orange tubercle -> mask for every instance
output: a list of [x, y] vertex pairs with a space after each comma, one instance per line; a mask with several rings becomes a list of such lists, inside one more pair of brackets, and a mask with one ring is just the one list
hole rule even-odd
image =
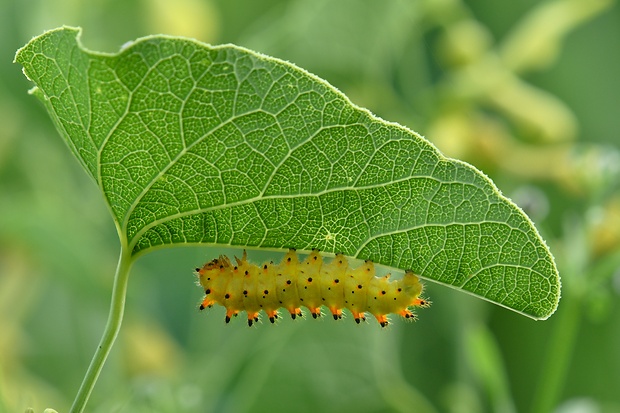
[[255, 323], [259, 321], [259, 313], [257, 312], [249, 312], [247, 313], [248, 317], [248, 324], [250, 327]]
[[420, 307], [429, 307], [431, 303], [429, 300], [420, 298], [418, 298], [414, 300], [412, 305]]
[[321, 312], [320, 307], [317, 307], [313, 308], [309, 308], [310, 311], [312, 315], [312, 317], [316, 319], [317, 318], [321, 316]]
[[334, 320], [337, 320], [342, 319], [342, 309], [334, 308], [330, 308], [330, 312], [332, 313]]
[[275, 319], [279, 318], [278, 317], [278, 311], [276, 310], [268, 310], [270, 311], [266, 311], [266, 313], [269, 319], [272, 324], [275, 323]]
[[366, 321], [365, 313], [363, 312], [356, 312], [352, 311], [352, 314], [354, 319], [358, 324], [363, 321]]
[[208, 307], [212, 307], [211, 306], [216, 303], [210, 298], [208, 297], [205, 297], [201, 303], [200, 308], [202, 310]]
[[386, 327], [389, 323], [387, 316], [388, 315], [382, 314], [378, 314], [380, 315], [375, 314], [375, 317], [381, 326], [382, 327]]
[[407, 309], [405, 309], [401, 311], [398, 314], [405, 318], [410, 319], [414, 319], [415, 321], [415, 317], [416, 317], [414, 313]]

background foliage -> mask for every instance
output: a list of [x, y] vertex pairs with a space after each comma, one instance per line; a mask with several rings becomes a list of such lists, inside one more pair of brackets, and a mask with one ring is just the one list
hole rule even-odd
[[[223, 251], [204, 248], [179, 248], [148, 254], [133, 267], [125, 325], [88, 406], [90, 411], [410, 411], [414, 405], [421, 411], [620, 411], [620, 399], [614, 383], [620, 382], [620, 302], [620, 196], [616, 188], [620, 172], [619, 136], [620, 10], [616, 2], [584, 0], [494, 2], [486, 0], [400, 1], [240, 1], [160, 0], [87, 2], [62, 0], [0, 1], [0, 134], [0, 411], [22, 411], [27, 406], [68, 410], [105, 323], [118, 247], [114, 227], [99, 192], [65, 148], [42, 106], [25, 92], [30, 85], [12, 62], [14, 52], [34, 35], [63, 24], [83, 26], [83, 43], [92, 50], [116, 51], [124, 41], [152, 33], [187, 35], [213, 44], [231, 42], [291, 61], [336, 85], [357, 104], [423, 133], [447, 155], [465, 160], [488, 173], [498, 186], [530, 214], [555, 254], [563, 281], [563, 297], [558, 312], [547, 322], [535, 322], [498, 307], [431, 284], [426, 288], [435, 305], [414, 325], [396, 321], [386, 333], [373, 324], [359, 328], [354, 322], [305, 321], [248, 329], [239, 323], [224, 327], [223, 312], [197, 313], [201, 293], [193, 284], [192, 269]], [[279, 259], [279, 255], [254, 253], [254, 259]]]

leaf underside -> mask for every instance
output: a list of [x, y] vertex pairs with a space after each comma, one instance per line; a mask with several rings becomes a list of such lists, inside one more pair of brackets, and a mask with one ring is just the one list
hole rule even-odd
[[25, 75], [37, 85], [33, 92], [43, 101], [68, 146], [102, 190], [116, 222], [121, 240], [136, 255], [168, 244], [216, 244], [306, 250], [317, 248], [413, 271], [424, 278], [456, 287], [531, 317], [543, 320], [555, 311], [560, 295], [560, 281], [552, 256], [528, 217], [497, 190], [488, 178], [468, 164], [442, 156], [429, 142], [400, 125], [389, 123], [356, 106], [332, 86], [292, 64], [231, 45], [211, 46], [187, 39], [153, 35], [133, 42], [114, 55], [88, 52], [79, 42], [79, 29], [65, 27], [45, 33], [19, 50], [15, 60], [23, 65]]

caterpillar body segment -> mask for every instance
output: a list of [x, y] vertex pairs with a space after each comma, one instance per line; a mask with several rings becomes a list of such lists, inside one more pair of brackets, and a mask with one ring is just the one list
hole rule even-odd
[[226, 307], [226, 322], [244, 310], [247, 314], [250, 327], [259, 320], [259, 312], [264, 311], [272, 324], [279, 317], [279, 308], [284, 308], [293, 319], [303, 315], [301, 307], [306, 307], [314, 318], [321, 317], [321, 308], [325, 305], [335, 320], [342, 319], [344, 307], [349, 310], [357, 323], [365, 321], [367, 312], [372, 314], [383, 328], [389, 324], [388, 315], [394, 313], [409, 319], [415, 319], [412, 307], [426, 307], [430, 304], [428, 300], [420, 297], [423, 287], [418, 278], [413, 272], [407, 271], [402, 279], [390, 280], [390, 275], [376, 277], [374, 264], [368, 260], [357, 268], [351, 269], [347, 258], [339, 252], [330, 262], [325, 262], [318, 250], [314, 250], [304, 261], [300, 261], [295, 251], [291, 248], [278, 265], [271, 262], [258, 266], [248, 262], [245, 250], [241, 259], [236, 256], [234, 264], [227, 256], [221, 256], [196, 269], [200, 283], [205, 293], [200, 310], [216, 304]]

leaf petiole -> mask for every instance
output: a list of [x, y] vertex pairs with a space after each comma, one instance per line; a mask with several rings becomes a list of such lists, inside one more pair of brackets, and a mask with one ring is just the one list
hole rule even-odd
[[72, 406], [70, 412], [73, 413], [79, 413], [83, 411], [105, 362], [121, 327], [124, 311], [126, 294], [130, 269], [133, 262], [133, 258], [130, 250], [124, 242], [122, 246], [114, 280], [110, 309], [106, 326], [104, 332]]

